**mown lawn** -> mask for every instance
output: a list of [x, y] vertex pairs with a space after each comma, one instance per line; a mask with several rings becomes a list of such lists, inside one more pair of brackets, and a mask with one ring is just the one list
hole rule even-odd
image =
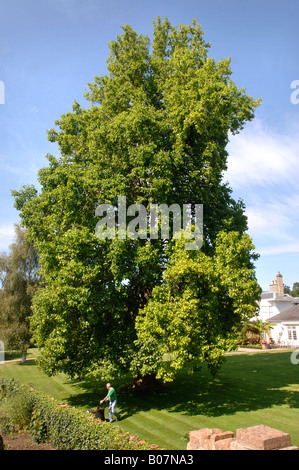
[[[206, 427], [217, 427], [225, 431], [260, 424], [264, 424], [289, 433], [293, 444], [299, 446], [299, 365], [293, 365], [290, 360], [291, 351], [265, 351], [257, 352], [229, 354], [225, 363], [216, 378], [212, 377], [204, 366], [196, 375], [188, 375], [183, 372], [179, 373], [175, 381], [155, 392], [138, 392], [130, 390], [128, 379], [114, 383], [118, 393], [119, 408], [123, 417], [122, 422], [114, 424], [123, 429], [165, 449], [186, 449], [187, 439], [189, 431]], [[0, 366], [0, 375], [17, 379], [47, 393], [59, 400], [67, 402], [73, 406], [85, 409], [95, 408], [101, 398], [105, 396], [105, 384], [97, 380], [79, 381], [68, 380], [62, 373], [50, 379], [38, 369], [33, 361], [29, 361], [25, 364], [10, 362]], [[37, 351], [31, 350], [31, 357]]]

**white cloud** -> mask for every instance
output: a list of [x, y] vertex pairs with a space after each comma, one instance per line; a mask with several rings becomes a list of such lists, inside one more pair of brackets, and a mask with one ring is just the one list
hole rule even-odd
[[285, 127], [289, 132], [279, 132], [269, 128], [258, 119], [246, 127], [240, 134], [231, 137], [228, 147], [229, 154], [228, 163], [228, 170], [225, 177], [231, 187], [245, 202], [248, 221], [249, 231], [258, 252], [263, 255], [273, 255], [299, 252], [298, 234], [299, 230], [299, 192], [298, 188], [299, 166], [299, 155], [298, 124], [298, 120], [286, 120]]
[[280, 238], [289, 239], [289, 233], [293, 223], [290, 215], [284, 211], [284, 204], [268, 203], [262, 206], [251, 206], [246, 209], [246, 214], [248, 218], [248, 223], [250, 230], [253, 234], [266, 236], [269, 238]]
[[[281, 198], [281, 200], [267, 201], [262, 198], [258, 203], [250, 205], [246, 210], [246, 214], [248, 218], [249, 235], [251, 235], [259, 253], [264, 255], [284, 253], [295, 253], [299, 252], [298, 232], [299, 232], [299, 220], [298, 216], [299, 210], [299, 194], [295, 194], [293, 198], [287, 197]], [[276, 195], [272, 193], [268, 197], [272, 197]]]
[[279, 245], [273, 245], [266, 247], [261, 247], [259, 250], [259, 254], [262, 255], [268, 255], [287, 254], [291, 253], [295, 254], [299, 254], [299, 242], [295, 241], [291, 243], [286, 243]]
[[292, 133], [286, 134], [276, 132], [268, 128], [259, 120], [256, 120], [241, 132], [241, 133], [231, 137], [227, 148], [229, 153], [228, 164], [228, 170], [225, 177], [233, 188], [241, 188], [245, 186], [255, 185], [264, 187], [279, 184], [297, 184], [299, 172], [299, 149], [298, 132], [293, 131]]
[[0, 227], [0, 237], [10, 237], [14, 236], [15, 232], [15, 229], [14, 224], [5, 224], [1, 226]]
[[13, 243], [15, 236], [15, 228], [14, 224], [2, 224], [4, 225], [0, 225], [0, 251], [7, 251], [8, 246], [12, 243]]

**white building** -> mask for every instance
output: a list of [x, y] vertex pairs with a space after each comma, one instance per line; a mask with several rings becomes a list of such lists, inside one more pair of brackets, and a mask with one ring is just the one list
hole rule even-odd
[[275, 325], [271, 331], [271, 336], [276, 344], [280, 345], [284, 345], [290, 347], [299, 347], [299, 304], [297, 303], [288, 309], [274, 316], [269, 318], [269, 322]]
[[259, 317], [262, 321], [266, 321], [276, 326], [271, 331], [271, 336], [275, 343], [277, 344], [289, 346], [299, 346], [299, 298], [295, 298], [289, 295], [284, 293], [283, 279], [282, 275], [278, 272], [276, 280], [271, 282], [269, 291], [262, 292], [260, 304]]

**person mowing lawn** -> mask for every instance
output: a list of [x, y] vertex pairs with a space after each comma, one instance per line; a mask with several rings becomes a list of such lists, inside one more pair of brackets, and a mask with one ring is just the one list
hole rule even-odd
[[113, 421], [113, 413], [116, 417], [118, 422], [121, 418], [120, 414], [116, 411], [117, 397], [115, 389], [112, 387], [110, 383], [106, 383], [106, 388], [108, 389], [108, 393], [106, 397], [104, 399], [100, 401], [101, 405], [104, 401], [109, 401], [109, 420], [111, 424]]

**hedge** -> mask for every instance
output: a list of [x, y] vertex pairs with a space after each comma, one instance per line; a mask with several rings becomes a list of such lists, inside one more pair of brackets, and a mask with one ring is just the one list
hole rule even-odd
[[156, 448], [156, 446], [149, 446], [145, 441], [131, 440], [128, 433], [123, 433], [121, 429], [110, 424], [96, 419], [89, 413], [58, 402], [53, 398], [26, 385], [20, 383], [14, 379], [0, 378], [0, 403], [6, 412], [1, 415], [7, 426], [8, 415], [12, 423], [23, 429], [27, 429], [38, 442], [47, 442], [59, 450], [144, 450]]

